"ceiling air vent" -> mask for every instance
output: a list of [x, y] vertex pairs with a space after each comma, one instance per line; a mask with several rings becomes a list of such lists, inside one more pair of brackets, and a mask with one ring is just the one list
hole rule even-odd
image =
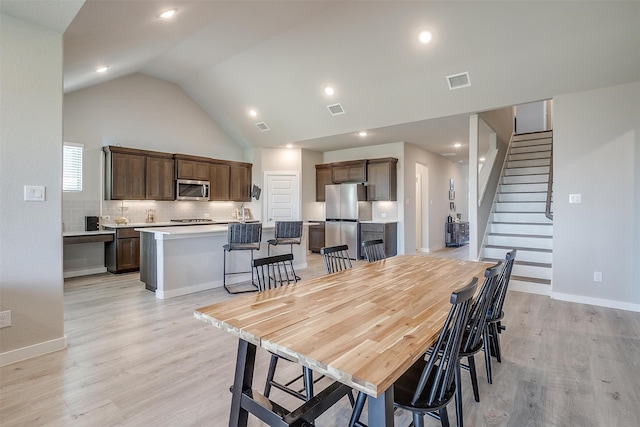
[[450, 90], [471, 86], [468, 72], [458, 74], [447, 76], [447, 80]]
[[441, 156], [445, 157], [449, 157], [456, 156], [456, 153], [442, 153]]
[[345, 112], [342, 106], [338, 103], [337, 104], [329, 105], [327, 107], [332, 115], [334, 116], [337, 115], [344, 114]]
[[263, 132], [268, 131], [271, 129], [263, 122], [258, 122], [260, 123], [256, 123], [257, 128]]

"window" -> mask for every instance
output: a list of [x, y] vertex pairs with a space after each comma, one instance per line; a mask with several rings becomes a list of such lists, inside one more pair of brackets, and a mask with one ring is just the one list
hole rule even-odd
[[83, 159], [83, 152], [84, 144], [64, 142], [63, 147], [63, 192], [78, 192], [82, 191]]

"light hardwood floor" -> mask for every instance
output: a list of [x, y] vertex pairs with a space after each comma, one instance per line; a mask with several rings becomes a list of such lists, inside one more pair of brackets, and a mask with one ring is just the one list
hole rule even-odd
[[[232, 297], [220, 289], [160, 301], [140, 283], [138, 274], [103, 275], [65, 280], [65, 329], [69, 346], [65, 350], [0, 368], [0, 426], [227, 426], [237, 339], [192, 317], [193, 309]], [[552, 300], [546, 297], [509, 291], [505, 308], [507, 329], [501, 336], [503, 362], [493, 363], [494, 385], [487, 384], [482, 353], [477, 356], [481, 403], [474, 403], [468, 373], [463, 372], [464, 417], [466, 426], [638, 426], [640, 417], [640, 314]], [[346, 425], [350, 412], [348, 401], [344, 399], [316, 422], [317, 427]], [[254, 388], [262, 389], [268, 362], [268, 354], [259, 350]], [[309, 268], [298, 272], [304, 279], [324, 274], [321, 258], [309, 255]], [[425, 255], [463, 258], [467, 257], [464, 247]], [[399, 410], [396, 415], [396, 425], [407, 425], [411, 417]], [[289, 406], [299, 403], [274, 391], [273, 398]], [[287, 376], [297, 373], [298, 368], [291, 364], [277, 373]], [[426, 426], [438, 426], [439, 422], [427, 417]], [[455, 409], [450, 405], [450, 420], [455, 423]], [[263, 426], [261, 422], [251, 418], [250, 426]]]

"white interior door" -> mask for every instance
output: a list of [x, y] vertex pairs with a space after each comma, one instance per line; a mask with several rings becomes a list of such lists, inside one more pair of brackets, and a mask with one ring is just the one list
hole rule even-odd
[[276, 221], [291, 221], [300, 220], [300, 205], [299, 182], [299, 176], [297, 172], [284, 173], [282, 172], [265, 172], [266, 194], [266, 214], [265, 218], [268, 223], [273, 223]]

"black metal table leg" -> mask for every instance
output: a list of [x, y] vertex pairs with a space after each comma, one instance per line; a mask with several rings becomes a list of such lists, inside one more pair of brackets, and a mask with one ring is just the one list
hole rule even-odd
[[255, 363], [256, 346], [242, 339], [239, 339], [234, 383], [232, 387], [232, 398], [229, 422], [229, 427], [246, 427], [248, 420], [248, 411], [241, 406], [243, 390], [251, 390]]
[[392, 427], [394, 424], [394, 408], [393, 404], [394, 394], [393, 386], [391, 386], [377, 398], [369, 397], [368, 416], [368, 427]]

